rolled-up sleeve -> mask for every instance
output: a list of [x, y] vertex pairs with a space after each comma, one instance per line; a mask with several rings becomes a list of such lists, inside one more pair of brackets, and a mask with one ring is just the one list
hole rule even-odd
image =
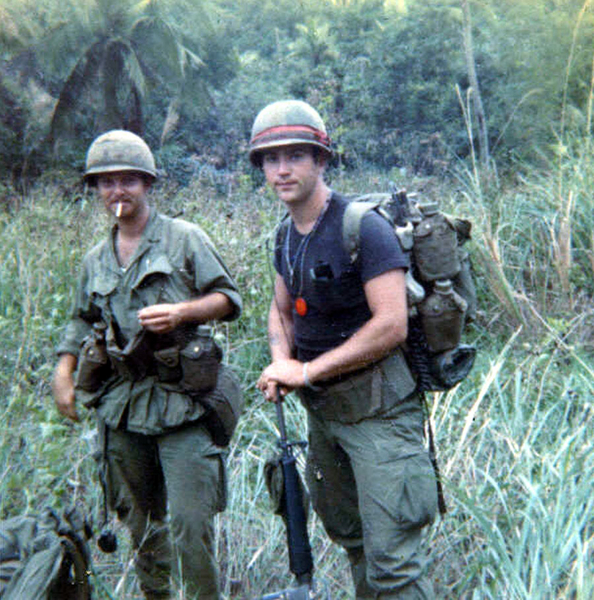
[[190, 257], [194, 270], [194, 283], [200, 294], [206, 294], [219, 292], [227, 296], [233, 305], [233, 310], [223, 319], [229, 321], [238, 318], [242, 310], [242, 300], [236, 284], [224, 262], [210, 238], [203, 230], [197, 229], [195, 234], [190, 237], [189, 245]]
[[91, 330], [92, 323], [99, 319], [96, 308], [92, 306], [87, 292], [88, 270], [88, 264], [85, 260], [83, 264], [82, 271], [78, 281], [75, 297], [71, 312], [71, 316], [63, 331], [62, 337], [56, 349], [56, 353], [59, 355], [67, 353], [78, 356], [82, 342]]

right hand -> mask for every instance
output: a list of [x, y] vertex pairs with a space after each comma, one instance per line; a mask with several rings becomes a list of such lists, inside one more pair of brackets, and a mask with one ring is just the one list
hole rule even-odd
[[258, 389], [262, 392], [266, 400], [272, 402], [282, 401], [287, 394], [294, 388], [287, 385], [283, 382], [282, 383], [275, 377], [271, 376], [273, 370], [270, 364], [262, 373], [256, 385]]

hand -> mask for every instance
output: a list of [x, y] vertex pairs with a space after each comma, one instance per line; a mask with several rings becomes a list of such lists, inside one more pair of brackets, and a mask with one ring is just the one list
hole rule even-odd
[[54, 399], [59, 412], [64, 416], [76, 422], [81, 421], [76, 410], [73, 376], [70, 374], [61, 373], [57, 372], [52, 383]]
[[282, 397], [293, 389], [304, 385], [303, 374], [303, 363], [294, 359], [282, 359], [271, 363], [263, 372], [258, 380], [257, 387], [263, 392], [266, 399], [270, 401], [276, 401], [276, 395], [277, 387]]
[[157, 304], [141, 309], [138, 313], [139, 321], [142, 327], [152, 332], [160, 334], [169, 332], [173, 330], [182, 322], [182, 318], [179, 306], [176, 304]]

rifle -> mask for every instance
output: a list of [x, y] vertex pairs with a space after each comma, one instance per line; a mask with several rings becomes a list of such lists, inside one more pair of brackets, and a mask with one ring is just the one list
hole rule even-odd
[[[294, 574], [297, 586], [283, 591], [263, 596], [261, 600], [309, 600], [322, 597], [317, 594], [317, 586], [313, 579], [313, 558], [307, 528], [307, 517], [304, 503], [303, 490], [296, 464], [296, 458], [293, 452], [293, 446], [301, 443], [292, 443], [288, 441], [283, 410], [282, 398], [277, 390], [277, 395], [275, 404], [280, 436], [278, 443], [281, 451], [280, 462], [284, 482], [281, 501], [286, 529], [290, 570]], [[326, 593], [325, 598], [330, 598]]]

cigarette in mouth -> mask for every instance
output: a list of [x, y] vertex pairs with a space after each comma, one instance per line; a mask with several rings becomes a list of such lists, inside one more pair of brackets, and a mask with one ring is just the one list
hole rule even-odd
[[119, 218], [121, 217], [122, 209], [122, 203], [120, 202], [117, 203], [116, 213], [116, 217]]

